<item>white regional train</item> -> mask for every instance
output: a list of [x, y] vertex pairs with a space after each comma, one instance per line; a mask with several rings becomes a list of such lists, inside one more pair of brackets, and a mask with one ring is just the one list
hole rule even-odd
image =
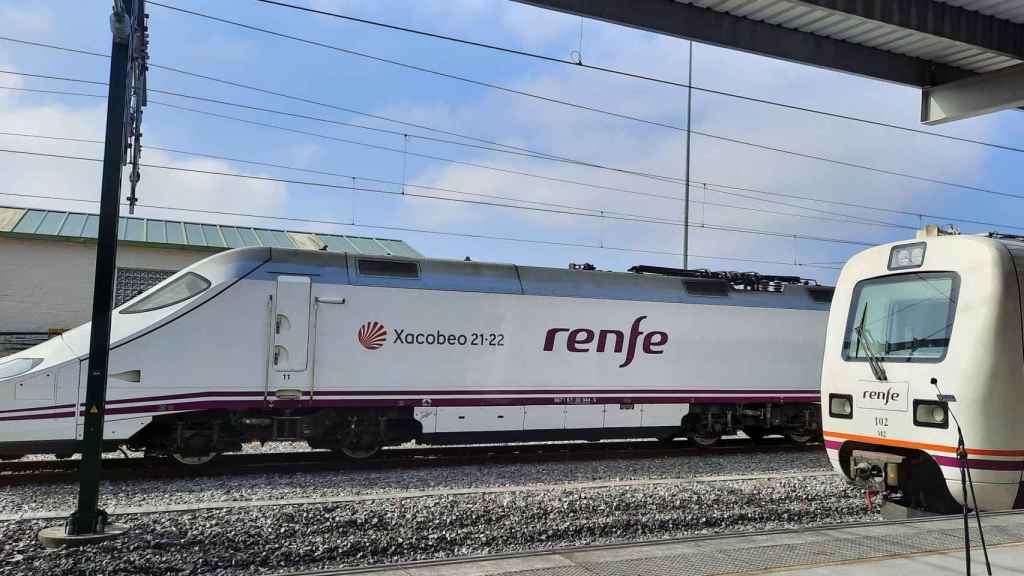
[[[114, 311], [105, 434], [108, 450], [121, 445], [198, 464], [249, 441], [301, 440], [357, 458], [372, 456], [381, 447], [406, 442], [443, 443], [685, 436], [705, 444], [740, 430], [753, 437], [779, 432], [801, 442], [820, 435], [819, 378], [823, 335], [832, 288], [763, 282], [741, 286], [726, 279], [679, 277], [680, 271], [639, 268], [649, 273], [615, 273], [425, 259], [420, 260], [266, 248], [245, 248], [220, 253], [188, 267]], [[88, 324], [0, 361], [0, 454], [13, 457], [29, 453], [72, 454], [81, 440], [89, 330]]]
[[828, 406], [823, 424], [827, 452], [835, 468], [847, 477], [905, 507], [947, 513], [961, 510], [964, 500], [957, 451], [957, 419], [962, 428], [979, 509], [988, 510], [1024, 507], [1024, 337], [1022, 333], [1022, 284], [1024, 280], [1024, 238], [1002, 235], [972, 236], [941, 232], [930, 225], [913, 241], [889, 244], [865, 250], [849, 260], [840, 274], [829, 320], [822, 373], [822, 403]]

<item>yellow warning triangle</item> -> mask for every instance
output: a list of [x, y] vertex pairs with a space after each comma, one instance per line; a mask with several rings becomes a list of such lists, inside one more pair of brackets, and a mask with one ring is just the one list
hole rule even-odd
[[94, 405], [90, 408], [89, 413], [94, 414], [98, 413], [98, 410], [96, 406]]

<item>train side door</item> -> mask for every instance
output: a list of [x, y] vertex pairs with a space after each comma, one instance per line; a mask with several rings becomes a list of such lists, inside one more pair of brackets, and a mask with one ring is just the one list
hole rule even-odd
[[309, 349], [311, 298], [311, 279], [306, 276], [292, 276], [282, 275], [277, 277], [276, 292], [273, 302], [271, 323], [272, 335], [271, 360], [268, 370], [268, 400], [299, 400], [307, 397], [311, 387]]

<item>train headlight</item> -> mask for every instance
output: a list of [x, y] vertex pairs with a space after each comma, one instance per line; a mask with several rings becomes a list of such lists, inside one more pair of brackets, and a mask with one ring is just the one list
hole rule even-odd
[[852, 401], [852, 395], [834, 394], [829, 394], [829, 415], [836, 418], [852, 419], [853, 404]]
[[926, 250], [926, 243], [919, 243], [895, 246], [891, 249], [888, 266], [888, 270], [897, 270], [915, 268], [920, 267], [923, 263]]
[[948, 428], [949, 424], [948, 419], [949, 417], [948, 408], [945, 402], [932, 401], [926, 400], [914, 400], [914, 423], [919, 426], [941, 428]]
[[890, 462], [885, 464], [885, 482], [888, 487], [899, 488], [899, 463]]

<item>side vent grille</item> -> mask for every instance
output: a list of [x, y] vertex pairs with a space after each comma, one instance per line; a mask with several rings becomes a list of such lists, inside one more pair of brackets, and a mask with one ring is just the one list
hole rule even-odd
[[714, 296], [723, 297], [729, 295], [730, 287], [729, 283], [724, 280], [704, 280], [688, 279], [683, 282], [688, 294], [700, 296]]
[[418, 264], [414, 262], [360, 258], [357, 263], [359, 274], [363, 276], [393, 277], [408, 278], [419, 278], [419, 271]]
[[811, 297], [815, 302], [826, 303], [832, 302], [835, 289], [834, 287], [815, 287], [808, 287], [808, 291]]

